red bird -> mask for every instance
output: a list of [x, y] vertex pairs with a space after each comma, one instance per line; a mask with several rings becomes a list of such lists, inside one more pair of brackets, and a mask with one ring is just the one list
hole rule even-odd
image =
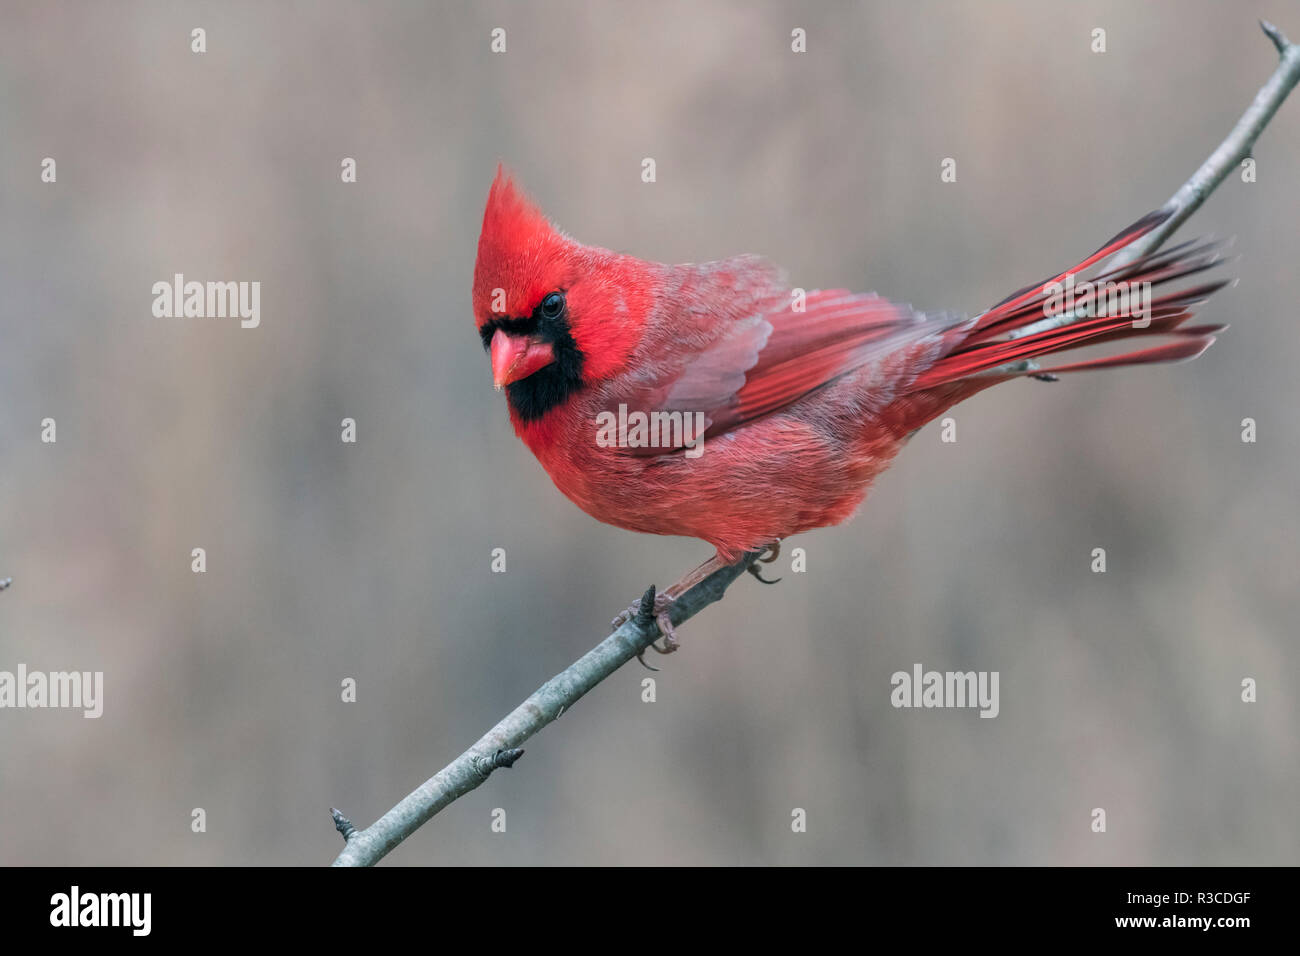
[[[1186, 326], [1194, 307], [1228, 279], [1150, 297], [1150, 290], [1221, 262], [1212, 244], [1185, 243], [1098, 277], [1097, 291], [1069, 301], [1063, 290], [1081, 291], [1075, 277], [1161, 224], [1168, 214], [1146, 215], [1069, 271], [1021, 290], [979, 316], [925, 315], [872, 294], [792, 290], [778, 269], [751, 255], [700, 264], [664, 265], [581, 244], [556, 229], [500, 169], [488, 195], [475, 267], [472, 307], [497, 387], [506, 390], [513, 427], [563, 493], [598, 520], [635, 531], [702, 538], [716, 548], [716, 556], [669, 591], [656, 608], [668, 651], [676, 647], [664, 606], [693, 582], [751, 550], [773, 551], [786, 536], [847, 520], [911, 434], [957, 402], [1011, 378], [1188, 359], [1206, 350], [1223, 326]], [[1033, 360], [1055, 352], [1131, 337], [1161, 337], [1125, 354], [1041, 368]], [[1116, 303], [1116, 289], [1128, 290], [1129, 301]]]

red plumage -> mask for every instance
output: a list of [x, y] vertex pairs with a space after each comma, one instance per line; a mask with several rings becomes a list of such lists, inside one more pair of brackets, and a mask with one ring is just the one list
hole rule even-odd
[[[704, 538], [724, 561], [787, 536], [847, 519], [910, 434], [957, 402], [1008, 378], [1191, 358], [1208, 348], [1221, 326], [1186, 326], [1194, 307], [1226, 281], [1211, 282], [1149, 298], [1149, 313], [1116, 307], [1103, 291], [1074, 305], [1088, 311], [1039, 331], [1029, 328], [1052, 317], [1052, 287], [1093, 267], [1159, 225], [1165, 217], [1155, 212], [1126, 229], [1071, 271], [1025, 288], [976, 318], [923, 314], [871, 294], [813, 290], [800, 304], [779, 271], [759, 258], [744, 256], [705, 264], [665, 265], [582, 245], [555, 229], [500, 169], [488, 197], [475, 270], [473, 303], [477, 324], [492, 353], [494, 378], [507, 389], [514, 428], [564, 494], [600, 521], [637, 531]], [[693, 458], [684, 447], [607, 447], [598, 440], [600, 415], [627, 412], [703, 414], [703, 453]], [[1113, 288], [1155, 289], [1220, 263], [1213, 244], [1186, 243], [1096, 277]], [[1131, 337], [1162, 339], [1119, 355], [1040, 368], [1031, 360], [1068, 349]], [[1144, 315], [1150, 324], [1136, 328], [1133, 315]]]

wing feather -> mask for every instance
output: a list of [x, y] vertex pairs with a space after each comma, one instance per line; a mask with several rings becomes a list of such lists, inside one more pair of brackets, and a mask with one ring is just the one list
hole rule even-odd
[[[897, 364], [882, 361], [966, 320], [948, 315], [929, 317], [874, 294], [857, 294], [844, 290], [814, 290], [798, 301], [774, 269], [752, 256], [691, 267], [669, 308], [685, 314], [685, 336], [662, 335], [648, 347], [675, 355], [687, 351], [684, 359], [673, 361], [666, 355], [648, 355], [641, 367], [655, 370], [649, 379], [637, 381], [633, 394], [621, 396], [631, 410], [705, 414], [709, 439], [785, 407], [846, 374], [878, 361], [882, 366], [882, 390], [896, 386]], [[652, 456], [675, 451], [675, 447], [627, 449], [632, 454]]]

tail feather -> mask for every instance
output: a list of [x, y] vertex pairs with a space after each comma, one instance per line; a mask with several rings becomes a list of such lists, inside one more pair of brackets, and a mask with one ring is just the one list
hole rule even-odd
[[[1115, 367], [1189, 360], [1200, 355], [1215, 341], [1214, 334], [1190, 336], [1156, 346], [1116, 356], [1089, 360], [1041, 369], [1040, 374], [1057, 374]], [[1217, 326], [1220, 331], [1225, 326]]]
[[1062, 281], [1069, 273], [1077, 273], [1112, 255], [1165, 222], [1173, 212], [1158, 210], [1147, 214], [1109, 240], [1094, 253], [1069, 271], [1022, 288], [999, 302], [986, 315], [995, 313], [1005, 308], [1010, 309], [1031, 298], [1035, 292], [1050, 284]]
[[[1218, 253], [1224, 243], [1211, 241], [1198, 244], [1193, 240], [1174, 251], [1157, 252], [1120, 269], [1102, 273], [1089, 280], [1094, 288], [1113, 283], [1139, 284], [1149, 282], [1152, 288], [1185, 278], [1215, 267], [1227, 261]], [[1053, 283], [1058, 283], [1066, 276], [1077, 276], [1083, 268], [1078, 268], [1035, 288], [1038, 292], [1022, 304], [1010, 308], [998, 306], [978, 318], [975, 330], [963, 340], [964, 345], [981, 342], [1050, 316], [1048, 304], [1052, 296], [1045, 290]], [[1075, 298], [1076, 309], [1089, 309], [1099, 296], [1090, 294]], [[1223, 280], [1208, 291], [1206, 296], [1232, 280]], [[1190, 290], [1173, 294], [1179, 296], [1186, 295]], [[1152, 300], [1152, 306], [1163, 300]]]
[[[998, 380], [1029, 374], [1040, 375], [1190, 359], [1204, 351], [1226, 325], [1185, 326], [1195, 307], [1233, 280], [1212, 280], [1152, 297], [1149, 290], [1204, 272], [1227, 261], [1221, 254], [1222, 242], [1190, 240], [1082, 281], [1078, 276], [1166, 221], [1168, 212], [1147, 214], [1070, 270], [1015, 292], [984, 314], [950, 331], [951, 349], [915, 380], [913, 390], [933, 388], [976, 376]], [[1117, 355], [1043, 368], [1030, 360], [1053, 353], [1110, 342], [1133, 336], [1160, 336], [1173, 340]], [[1066, 287], [1080, 289], [1072, 302], [1062, 293]], [[1046, 328], [1030, 330], [1042, 322]]]

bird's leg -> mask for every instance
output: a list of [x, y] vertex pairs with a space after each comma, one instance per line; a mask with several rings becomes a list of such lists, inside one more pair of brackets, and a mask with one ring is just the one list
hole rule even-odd
[[[656, 593], [650, 609], [646, 612], [648, 617], [654, 618], [663, 636], [663, 647], [653, 642], [648, 647], [661, 654], [673, 653], [680, 646], [675, 637], [675, 631], [668, 612], [675, 597], [667, 593]], [[615, 630], [628, 621], [641, 615], [644, 597], [628, 607], [611, 621], [611, 625]], [[638, 660], [646, 669], [655, 670], [659, 669], [645, 663], [643, 651], [636, 656]]]
[[[715, 554], [664, 591], [655, 593], [652, 606], [645, 614], [654, 618], [663, 636], [662, 646], [654, 642], [648, 646], [659, 654], [671, 654], [680, 647], [669, 613], [672, 603], [679, 597], [720, 569], [727, 567], [730, 563], [720, 558]], [[764, 554], [746, 569], [758, 580], [765, 584], [776, 584], [782, 579], [766, 579], [762, 575], [757, 563], [770, 564], [779, 558], [781, 539], [777, 539], [764, 547]], [[628, 607], [611, 621], [611, 626], [616, 629], [642, 613], [644, 597]], [[643, 655], [638, 655], [638, 660], [649, 669], [658, 670], [645, 663]]]
[[771, 579], [763, 578], [759, 564], [770, 564], [776, 561], [780, 554], [781, 539], [777, 539], [765, 548], [766, 553], [749, 566], [747, 571], [759, 581], [765, 584], [774, 584], [780, 582], [781, 578]]
[[[661, 615], [671, 604], [674, 599], [683, 594], [721, 568], [728, 566], [715, 555], [690, 572], [677, 582], [663, 591], [656, 594], [654, 612], [656, 616]], [[611, 627], [618, 628], [639, 613], [641, 606], [639, 599], [612, 620]]]
[[[715, 555], [664, 591], [656, 593], [652, 607], [648, 613], [654, 617], [663, 636], [663, 644], [651, 643], [650, 648], [661, 654], [668, 654], [677, 650], [680, 645], [676, 639], [675, 630], [668, 612], [674, 600], [727, 564]], [[632, 604], [612, 620], [611, 626], [616, 629], [641, 613], [643, 599]], [[646, 664], [642, 656], [638, 655], [640, 662], [649, 669], [656, 669]]]
[[[668, 654], [677, 650], [680, 646], [675, 637], [675, 631], [669, 613], [671, 605], [675, 599], [673, 595], [666, 593], [656, 593], [653, 585], [644, 596], [611, 621], [613, 628], [621, 627], [626, 621], [639, 619], [646, 623], [653, 617], [663, 637], [662, 647], [653, 641], [648, 647], [661, 654]], [[649, 670], [655, 671], [659, 669], [645, 663], [644, 650], [636, 655], [638, 661]]]

